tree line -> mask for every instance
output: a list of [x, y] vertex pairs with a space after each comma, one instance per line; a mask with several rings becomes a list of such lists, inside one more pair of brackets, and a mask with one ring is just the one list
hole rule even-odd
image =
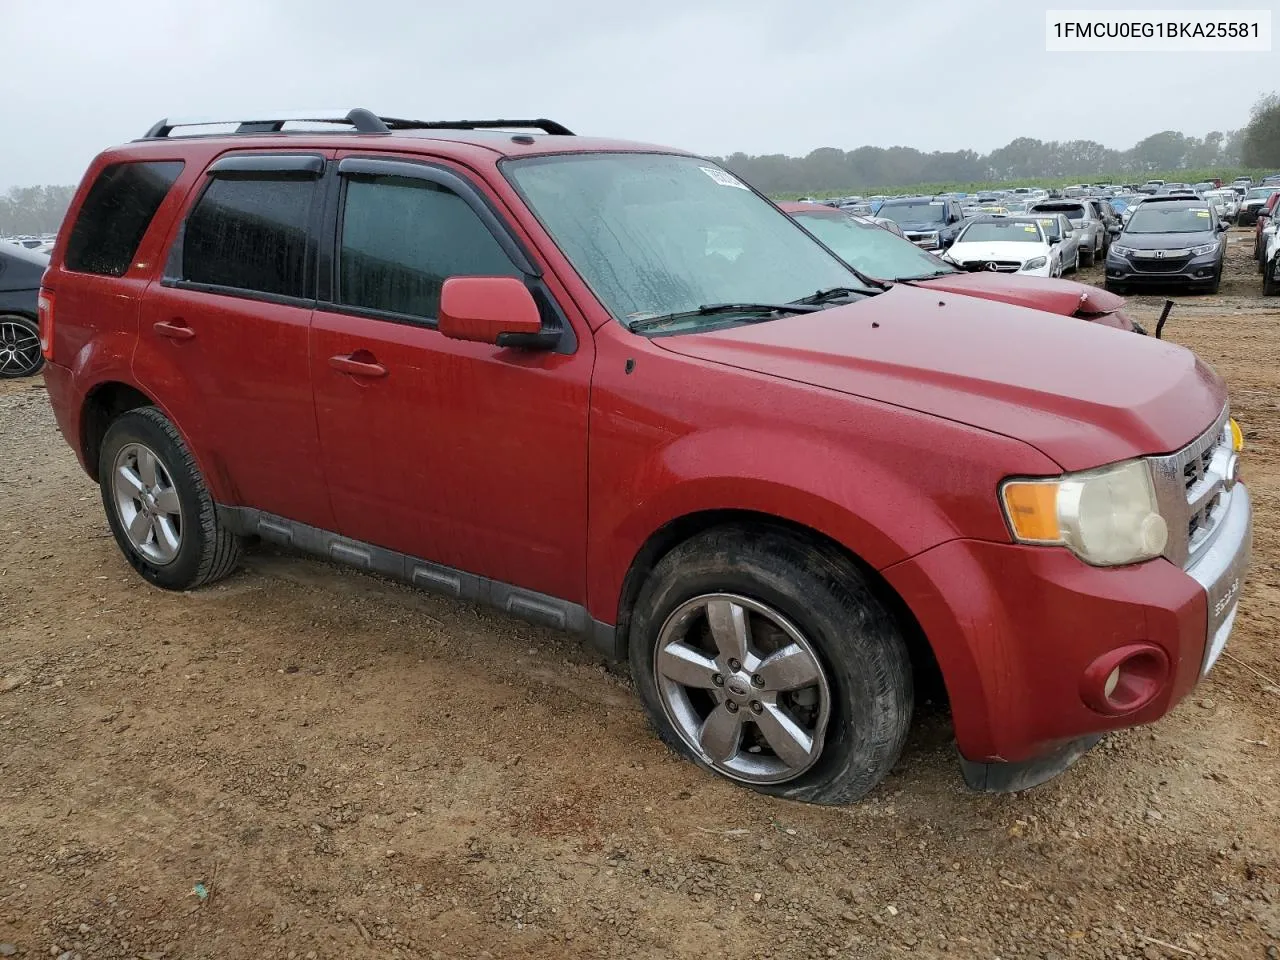
[[[923, 152], [909, 147], [860, 147], [850, 152], [831, 147], [818, 148], [804, 157], [735, 153], [720, 160], [728, 168], [767, 194], [788, 194], [885, 189], [925, 183], [952, 184], [1060, 179], [1135, 178], [1153, 172], [1239, 168], [1280, 170], [1280, 97], [1274, 93], [1261, 97], [1252, 108], [1249, 124], [1237, 131], [1214, 131], [1201, 138], [1167, 130], [1147, 137], [1127, 150], [1116, 150], [1090, 140], [1046, 141], [1022, 137], [984, 155], [971, 150]], [[49, 233], [58, 230], [75, 189], [72, 185], [11, 188], [0, 200], [0, 236]]]

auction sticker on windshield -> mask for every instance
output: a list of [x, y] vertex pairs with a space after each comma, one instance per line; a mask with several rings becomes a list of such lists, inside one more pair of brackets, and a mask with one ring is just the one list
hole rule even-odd
[[718, 168], [702, 166], [700, 169], [715, 182], [723, 186], [735, 187], [746, 190], [749, 189], [743, 182], [727, 172]]

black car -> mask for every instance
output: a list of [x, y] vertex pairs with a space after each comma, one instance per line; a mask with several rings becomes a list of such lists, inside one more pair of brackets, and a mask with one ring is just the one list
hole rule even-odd
[[963, 225], [964, 217], [960, 203], [951, 197], [918, 197], [914, 198], [897, 198], [885, 201], [876, 213], [878, 217], [895, 221], [901, 228], [905, 237], [923, 249], [938, 251], [946, 250], [951, 246]]
[[1122, 231], [1115, 239], [1106, 258], [1106, 289], [1121, 293], [1130, 285], [1150, 284], [1190, 286], [1212, 293], [1219, 289], [1226, 245], [1221, 235], [1227, 228], [1227, 223], [1217, 218], [1212, 207], [1203, 199], [1172, 196], [1155, 196], [1147, 199], [1137, 208]]
[[0, 241], [0, 380], [32, 375], [40, 370], [44, 361], [40, 348], [37, 329], [37, 300], [40, 283], [49, 258], [16, 244]]

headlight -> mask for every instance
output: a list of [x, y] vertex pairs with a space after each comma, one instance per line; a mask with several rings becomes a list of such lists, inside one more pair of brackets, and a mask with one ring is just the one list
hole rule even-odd
[[1191, 252], [1192, 256], [1202, 256], [1214, 252], [1218, 249], [1218, 244], [1215, 242], [1191, 248]]
[[1097, 566], [1123, 565], [1153, 558], [1164, 552], [1168, 537], [1167, 523], [1159, 513], [1148, 463], [1138, 460], [1045, 480], [1008, 480], [1001, 487], [1002, 506], [1015, 540], [1022, 543], [1065, 546], [1087, 563]]
[[1047, 262], [1047, 257], [1038, 257], [1024, 263], [1021, 268], [1021, 270], [1033, 270], [1043, 268]]
[[1127, 256], [1132, 255], [1135, 251], [1135, 249], [1113, 243], [1110, 248], [1110, 250], [1121, 256]]

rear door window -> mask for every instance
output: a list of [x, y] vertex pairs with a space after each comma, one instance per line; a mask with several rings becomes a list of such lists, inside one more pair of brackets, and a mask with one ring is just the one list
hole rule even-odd
[[119, 277], [127, 272], [140, 244], [160, 205], [183, 169], [183, 161], [119, 162], [105, 167], [91, 187], [81, 207], [68, 239], [64, 261], [66, 269], [76, 272]]
[[339, 245], [337, 304], [431, 321], [437, 317], [443, 280], [453, 276], [524, 276], [465, 200], [444, 186], [424, 179], [377, 175], [348, 176]]
[[310, 225], [319, 182], [313, 177], [265, 174], [245, 176], [214, 177], [187, 218], [181, 254], [181, 279], [189, 283], [281, 297], [313, 299], [313, 284], [309, 277], [311, 256]]

